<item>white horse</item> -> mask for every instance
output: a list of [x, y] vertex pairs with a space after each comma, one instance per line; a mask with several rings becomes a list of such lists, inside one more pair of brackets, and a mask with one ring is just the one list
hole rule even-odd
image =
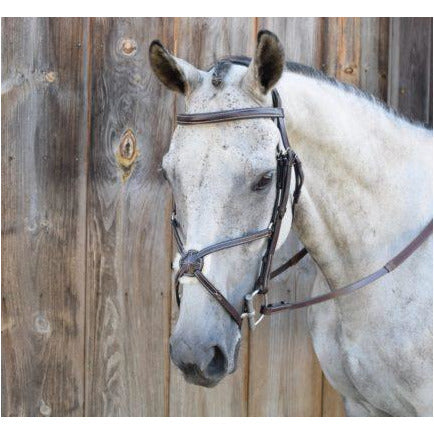
[[[275, 85], [282, 97], [290, 143], [304, 164], [305, 182], [293, 220], [289, 211], [285, 218], [278, 245], [284, 243], [292, 226], [319, 269], [311, 295], [320, 294], [353, 282], [378, 269], [407, 245], [432, 218], [432, 131], [408, 122], [371, 97], [352, 87], [341, 84], [308, 67], [290, 63], [285, 67], [282, 45], [274, 34], [262, 30], [259, 34], [255, 55], [249, 67], [219, 64], [208, 72], [201, 71], [186, 62], [171, 56], [157, 40], [150, 46], [150, 63], [158, 78], [169, 88], [184, 94], [188, 113], [194, 113], [272, 105], [270, 91]], [[309, 308], [308, 319], [315, 350], [327, 379], [343, 395], [347, 415], [432, 415], [432, 240], [431, 236], [405, 263], [391, 273], [355, 294], [340, 298]], [[163, 168], [173, 190], [186, 248], [199, 250], [208, 245], [267, 227], [274, 201], [275, 150], [280, 138], [275, 124], [267, 118], [194, 126], [178, 126], [174, 132], [170, 148], [163, 161]], [[241, 331], [227, 313], [193, 277], [182, 277], [183, 295], [179, 318], [171, 339], [171, 358], [190, 382], [211, 387], [235, 369]], [[244, 296], [251, 291], [259, 271], [265, 240], [214, 253], [205, 258], [203, 272], [241, 312]]]

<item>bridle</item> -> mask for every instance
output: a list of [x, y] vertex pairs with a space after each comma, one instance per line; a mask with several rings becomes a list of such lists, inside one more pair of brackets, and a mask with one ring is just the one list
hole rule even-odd
[[[269, 226], [264, 229], [252, 232], [242, 236], [213, 244], [198, 251], [185, 249], [180, 232], [180, 226], [176, 218], [176, 209], [174, 205], [171, 221], [175, 240], [180, 255], [179, 268], [175, 278], [176, 299], [179, 307], [181, 300], [179, 291], [180, 279], [184, 276], [195, 277], [208, 292], [226, 311], [241, 329], [243, 318], [247, 317], [252, 330], [265, 316], [285, 310], [293, 310], [309, 306], [351, 293], [375, 281], [401, 264], [433, 233], [433, 219], [420, 234], [395, 257], [380, 269], [364, 278], [344, 287], [300, 302], [268, 304], [267, 297], [269, 281], [300, 261], [309, 252], [304, 248], [277, 269], [271, 272], [272, 262], [282, 223], [287, 207], [290, 195], [291, 175], [293, 170], [295, 175], [295, 185], [292, 197], [292, 210], [293, 214], [301, 193], [304, 177], [301, 163], [295, 152], [291, 149], [284, 122], [284, 113], [278, 91], [273, 88], [272, 93], [273, 107], [256, 107], [195, 114], [179, 114], [176, 121], [180, 125], [194, 125], [263, 118], [275, 121], [280, 134], [283, 151], [278, 150], [276, 154], [276, 195]], [[243, 312], [239, 312], [202, 272], [205, 257], [216, 252], [266, 238], [268, 240], [266, 250], [263, 256], [259, 275], [252, 292], [246, 295]], [[250, 59], [243, 57], [231, 57], [223, 60], [245, 66], [250, 65]], [[257, 320], [253, 300], [258, 295], [262, 295], [264, 300]]]

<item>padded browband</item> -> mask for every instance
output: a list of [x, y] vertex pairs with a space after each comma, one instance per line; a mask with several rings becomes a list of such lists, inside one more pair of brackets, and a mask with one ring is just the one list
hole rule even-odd
[[253, 108], [249, 108], [237, 109], [213, 112], [189, 114], [181, 114], [177, 115], [177, 123], [181, 125], [204, 124], [239, 120], [263, 118], [272, 118], [270, 119], [284, 118], [284, 110], [280, 107], [255, 107]]

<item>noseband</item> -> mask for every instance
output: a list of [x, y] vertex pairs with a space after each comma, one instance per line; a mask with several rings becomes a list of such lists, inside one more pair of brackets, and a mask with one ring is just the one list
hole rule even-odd
[[[189, 114], [181, 114], [177, 116], [177, 124], [182, 125], [194, 125], [264, 118], [275, 121], [280, 134], [283, 151], [277, 151], [276, 158], [276, 195], [269, 226], [264, 229], [252, 232], [240, 237], [210, 245], [199, 251], [193, 250], [186, 250], [183, 244], [180, 232], [180, 226], [176, 218], [176, 208], [174, 207], [171, 220], [175, 241], [180, 254], [179, 269], [175, 277], [176, 299], [179, 307], [181, 300], [179, 291], [180, 279], [184, 276], [195, 277], [208, 292], [227, 312], [240, 328], [244, 317], [248, 318], [251, 330], [261, 321], [264, 316], [284, 310], [292, 310], [323, 302], [333, 298], [348, 294], [369, 284], [391, 271], [403, 262], [432, 234], [433, 228], [432, 220], [416, 238], [403, 250], [383, 267], [370, 275], [342, 288], [304, 301], [293, 303], [287, 303], [267, 304], [267, 296], [269, 281], [290, 267], [298, 263], [308, 252], [305, 247], [276, 270], [271, 271], [272, 262], [282, 223], [288, 205], [292, 170], [295, 175], [295, 185], [292, 200], [292, 210], [293, 214], [300, 195], [304, 177], [301, 163], [295, 152], [291, 149], [284, 122], [284, 113], [279, 94], [275, 88], [272, 92], [273, 107], [262, 107], [246, 108], [205, 113]], [[227, 299], [207, 278], [202, 272], [205, 257], [210, 254], [233, 247], [253, 242], [262, 239], [268, 239], [266, 250], [263, 256], [259, 275], [252, 292], [246, 296], [243, 312], [239, 312]], [[253, 300], [256, 295], [263, 295], [264, 303], [261, 307], [261, 316], [256, 321]], [[250, 59], [242, 57], [233, 57], [224, 60], [247, 67], [250, 63]]]

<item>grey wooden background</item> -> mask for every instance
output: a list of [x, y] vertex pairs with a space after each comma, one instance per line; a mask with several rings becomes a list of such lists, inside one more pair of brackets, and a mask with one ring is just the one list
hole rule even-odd
[[[170, 194], [157, 169], [170, 140], [176, 109], [182, 104], [152, 76], [146, 55], [150, 41], [158, 37], [172, 52], [203, 68], [226, 54], [252, 54], [258, 28], [267, 28], [277, 33], [286, 47], [287, 58], [318, 67], [331, 75], [372, 92], [412, 118], [432, 124], [432, 18], [271, 18], [17, 19], [2, 19], [2, 416], [117, 416], [211, 415], [342, 416], [342, 402], [324, 378], [311, 347], [303, 312], [269, 318], [250, 337], [246, 329], [238, 372], [211, 391], [187, 385], [168, 359], [168, 338], [177, 314], [171, 288], [170, 265], [172, 246], [169, 224]], [[281, 285], [295, 287], [291, 297], [300, 298], [307, 294], [315, 272], [307, 258]], [[287, 250], [298, 247], [295, 239]]]

